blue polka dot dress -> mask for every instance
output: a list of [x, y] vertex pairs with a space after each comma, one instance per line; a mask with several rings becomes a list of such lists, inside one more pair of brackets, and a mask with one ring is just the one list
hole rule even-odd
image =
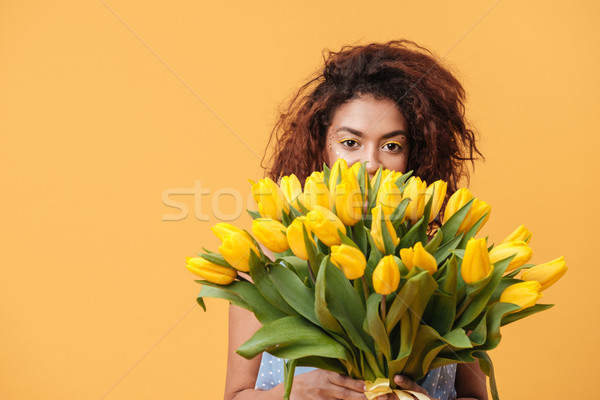
[[[422, 387], [428, 391], [429, 396], [443, 400], [452, 400], [456, 398], [455, 384], [456, 364], [450, 364], [430, 371], [423, 380], [419, 381]], [[262, 355], [261, 365], [258, 374], [255, 388], [265, 390], [271, 389], [284, 381], [284, 360], [273, 356], [265, 352]], [[314, 368], [306, 367], [298, 367], [294, 370], [296, 375], [314, 370]]]

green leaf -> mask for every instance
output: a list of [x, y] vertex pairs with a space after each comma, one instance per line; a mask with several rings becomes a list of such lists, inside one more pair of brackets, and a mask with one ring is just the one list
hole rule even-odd
[[392, 359], [389, 338], [384, 325], [381, 319], [379, 312], [380, 305], [382, 298], [381, 294], [372, 293], [367, 300], [367, 309], [366, 318], [364, 321], [364, 330], [373, 338], [376, 348], [386, 357], [387, 361]]
[[554, 306], [554, 304], [535, 304], [534, 306], [526, 308], [522, 310], [507, 315], [503, 317], [501, 324], [503, 326], [528, 316], [545, 310], [550, 308]]
[[242, 281], [235, 281], [228, 285], [224, 286], [218, 285], [205, 281], [197, 281], [203, 285], [198, 297], [201, 298], [207, 297], [212, 298], [219, 298], [227, 300], [236, 305], [246, 309], [254, 313], [257, 319], [264, 324], [285, 316], [283, 312], [269, 303], [260, 293], [254, 285], [248, 282]]
[[452, 238], [448, 241], [440, 246], [437, 250], [434, 255], [437, 263], [439, 264], [449, 256], [454, 249], [456, 249], [462, 238], [462, 234]]
[[438, 332], [443, 335], [451, 330], [456, 315], [457, 293], [457, 287], [458, 265], [455, 257], [451, 257], [446, 263], [442, 271], [443, 275], [438, 278], [438, 285], [443, 294], [436, 291], [432, 297], [426, 313], [426, 323], [434, 328]]
[[261, 218], [261, 216], [259, 212], [257, 211], [246, 210], [247, 212], [251, 217], [253, 219]]
[[316, 277], [318, 271], [317, 270], [320, 264], [322, 257], [321, 253], [318, 250], [316, 245], [310, 240], [309, 235], [313, 234], [309, 233], [305, 225], [303, 223], [302, 227], [303, 231], [303, 237], [309, 261], [309, 268], [311, 268], [314, 277]]
[[353, 232], [353, 236], [354, 240], [358, 247], [362, 252], [363, 254], [367, 254], [367, 248], [368, 244], [367, 233], [366, 229], [364, 227], [364, 221], [360, 220], [351, 228]]
[[247, 341], [240, 346], [236, 352], [246, 358], [251, 359], [262, 352], [265, 351], [277, 357], [289, 359], [296, 359], [311, 356], [327, 357], [348, 360], [348, 355], [344, 347], [317, 327], [301, 317], [287, 316], [264, 325]]
[[315, 313], [322, 326], [327, 330], [344, 336], [344, 332], [340, 325], [333, 315], [332, 315], [327, 306], [326, 289], [326, 269], [324, 265], [328, 262], [329, 258], [325, 257], [319, 269], [316, 281], [315, 290]]
[[285, 256], [276, 259], [275, 263], [283, 262], [286, 266], [296, 273], [302, 281], [309, 279], [308, 266], [308, 262], [298, 257], [293, 255]]
[[[427, 271], [421, 271], [416, 275], [407, 280], [401, 288], [389, 309], [385, 321], [386, 332], [390, 333], [395, 326], [401, 319], [408, 310], [411, 315], [415, 315], [420, 322], [421, 317], [430, 298], [438, 286], [434, 279], [429, 275]], [[413, 329], [417, 329], [416, 325]]]
[[479, 328], [484, 322], [486, 326], [485, 328], [486, 334], [484, 343], [476, 346], [476, 350], [492, 350], [499, 344], [501, 337], [500, 331], [501, 321], [502, 318], [509, 313], [518, 309], [519, 307], [511, 303], [495, 303], [489, 307], [484, 317], [476, 329], [471, 333], [471, 341], [481, 343], [482, 339]]
[[499, 400], [498, 390], [495, 377], [493, 365], [492, 361], [487, 352], [479, 351], [472, 354], [479, 359], [479, 363], [480, 367], [485, 374], [489, 377], [490, 385], [490, 391], [492, 395], [492, 400]]
[[420, 324], [418, 328], [411, 353], [402, 371], [402, 373], [414, 380], [418, 380], [424, 376], [428, 370], [429, 366], [435, 357], [445, 345], [440, 336], [434, 329], [426, 325]]
[[360, 298], [353, 288], [350, 282], [345, 276], [342, 271], [330, 262], [326, 262], [320, 267], [325, 269], [325, 294], [329, 311], [344, 329], [354, 345], [364, 351], [372, 353], [374, 349], [372, 340], [362, 328], [364, 320], [366, 316], [366, 311]]
[[462, 207], [443, 224], [440, 229], [442, 229], [444, 237], [448, 240], [452, 239], [456, 234], [460, 226], [467, 214], [472, 204], [474, 199], [472, 199]]
[[480, 227], [489, 213], [486, 213], [465, 233], [458, 247], [466, 247], [467, 242], [476, 235]]
[[284, 299], [280, 294], [278, 289], [269, 277], [267, 268], [258, 258], [253, 252], [250, 252], [249, 264], [250, 268], [249, 272], [253, 282], [257, 289], [266, 300], [275, 307], [279, 309], [287, 315], [299, 315]]
[[405, 182], [407, 181], [410, 176], [412, 176], [413, 172], [412, 170], [410, 171], [409, 171], [398, 178], [395, 183], [401, 191], [404, 189]]
[[[468, 305], [462, 314], [458, 318], [453, 327], [459, 328], [464, 327], [472, 321], [476, 319], [479, 314], [484, 310], [501, 279], [503, 274], [512, 258], [510, 257], [496, 263], [487, 283], [484, 287], [475, 294], [467, 295], [469, 297], [464, 301], [469, 301]], [[469, 294], [469, 286], [473, 285], [467, 285], [467, 290]]]
[[516, 276], [521, 270], [531, 268], [535, 266], [534, 264], [526, 264], [522, 266], [517, 268], [514, 270], [504, 275], [504, 278], [512, 278]]
[[405, 248], [414, 246], [418, 242], [426, 243], [426, 233], [424, 238], [424, 221], [423, 217], [418, 220], [402, 238], [398, 247], [399, 248]]
[[315, 324], [320, 325], [314, 310], [315, 293], [313, 288], [306, 287], [297, 275], [287, 268], [281, 265], [275, 264], [270, 267], [270, 278], [278, 289], [281, 295], [285, 300], [296, 312]]
[[436, 233], [432, 239], [428, 242], [426, 246], [424, 246], [424, 249], [432, 255], [436, 253], [443, 239], [443, 233], [441, 229], [437, 229]]
[[232, 268], [232, 266], [226, 261], [225, 260], [221, 254], [217, 253], [209, 253], [205, 254], [200, 254], [200, 257], [203, 258], [208, 261], [221, 266]]
[[346, 235], [344, 231], [343, 233], [339, 228], [337, 231], [343, 244], [345, 244], [360, 250], [359, 246]]
[[404, 216], [407, 207], [410, 202], [410, 198], [407, 198], [402, 200], [394, 210], [390, 216], [390, 219], [394, 228], [394, 229], [398, 230]]

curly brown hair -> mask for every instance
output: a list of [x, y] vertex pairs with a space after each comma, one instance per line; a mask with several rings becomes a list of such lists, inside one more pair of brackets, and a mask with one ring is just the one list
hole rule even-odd
[[323, 51], [324, 68], [300, 88], [278, 120], [271, 133], [268, 147], [274, 143], [266, 175], [277, 181], [281, 176], [295, 174], [302, 182], [313, 171], [322, 170], [327, 129], [338, 107], [359, 96], [368, 94], [378, 99], [391, 99], [408, 122], [409, 157], [408, 170], [430, 183], [441, 178], [448, 182], [448, 196], [455, 192], [461, 178], [470, 178], [464, 162], [483, 157], [476, 145], [475, 132], [468, 126], [465, 116], [465, 92], [462, 86], [449, 70], [428, 50], [409, 40], [394, 40], [388, 42], [354, 46], [343, 46], [339, 52]]

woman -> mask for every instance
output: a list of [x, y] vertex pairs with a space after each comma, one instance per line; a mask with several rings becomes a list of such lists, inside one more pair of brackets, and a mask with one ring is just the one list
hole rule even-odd
[[[430, 52], [410, 41], [402, 40], [358, 46], [347, 46], [326, 56], [324, 70], [303, 86], [292, 100], [287, 111], [282, 114], [271, 135], [270, 143], [275, 142], [267, 175], [274, 180], [293, 173], [303, 181], [312, 171], [321, 169], [324, 162], [331, 167], [337, 158], [344, 158], [349, 164], [367, 161], [367, 172], [372, 176], [380, 167], [403, 172], [410, 170], [427, 182], [443, 179], [448, 182], [447, 198], [456, 191], [459, 180], [468, 176], [465, 161], [472, 161], [479, 155], [473, 131], [468, 128], [464, 116], [464, 89], [451, 73], [436, 60]], [[246, 360], [234, 352], [261, 326], [252, 313], [231, 305], [228, 365], [225, 400], [266, 399], [281, 399], [284, 391], [282, 361], [266, 353], [252, 360]], [[427, 394], [431, 399], [487, 399], [485, 378], [477, 363], [446, 366], [430, 372], [424, 381], [417, 383], [404, 376], [395, 376], [398, 387]], [[364, 382], [331, 372], [314, 369], [298, 369], [290, 399], [325, 399], [364, 400]], [[395, 399], [396, 395], [388, 395], [387, 399]]]

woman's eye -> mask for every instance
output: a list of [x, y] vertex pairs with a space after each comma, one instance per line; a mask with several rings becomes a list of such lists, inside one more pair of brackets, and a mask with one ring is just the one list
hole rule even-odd
[[351, 148], [357, 147], [359, 144], [358, 142], [352, 139], [346, 139], [339, 142], [340, 143], [346, 147]]
[[383, 146], [385, 150], [393, 152], [398, 152], [402, 150], [402, 146], [398, 143], [392, 142], [391, 142], [384, 144], [384, 146]]

